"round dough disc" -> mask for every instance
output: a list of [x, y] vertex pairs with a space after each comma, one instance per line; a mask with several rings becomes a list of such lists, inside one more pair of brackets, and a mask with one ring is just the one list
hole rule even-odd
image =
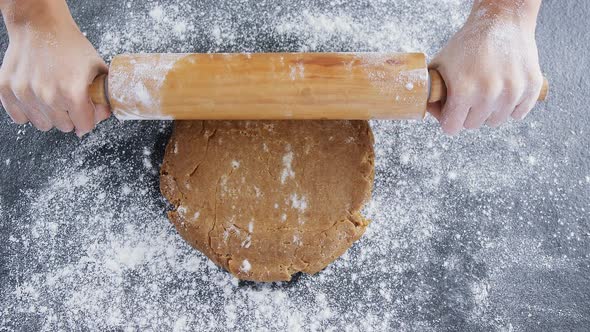
[[184, 239], [211, 259], [240, 279], [259, 281], [291, 280], [291, 275], [300, 271], [312, 274], [321, 270], [341, 255], [364, 233], [368, 221], [360, 214], [360, 210], [370, 197], [374, 175], [373, 134], [367, 121], [180, 121], [175, 124], [174, 131], [167, 147], [161, 171], [161, 191], [175, 208], [167, 215]]

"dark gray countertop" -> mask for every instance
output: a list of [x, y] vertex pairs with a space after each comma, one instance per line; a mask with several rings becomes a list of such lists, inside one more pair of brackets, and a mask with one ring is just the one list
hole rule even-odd
[[[537, 33], [542, 66], [551, 83], [550, 101], [520, 123], [512, 123], [498, 130], [485, 129], [451, 138], [442, 135], [435, 122], [371, 122], [376, 136], [377, 173], [373, 200], [365, 212], [374, 220], [366, 235], [341, 259], [316, 276], [299, 276], [290, 283], [263, 285], [236, 281], [181, 241], [164, 216], [166, 204], [159, 194], [157, 172], [172, 125], [168, 122], [119, 122], [112, 118], [82, 140], [55, 131], [40, 133], [27, 126], [11, 125], [3, 112], [0, 117], [0, 330], [264, 330], [446, 330], [489, 330], [516, 331], [587, 330], [590, 325], [590, 147], [588, 101], [590, 62], [588, 24], [590, 1], [544, 0]], [[81, 28], [106, 58], [121, 52], [294, 51], [357, 51], [378, 50], [435, 52], [465, 18], [470, 1], [252, 1], [117, 1], [70, 1], [73, 13]], [[5, 33], [0, 40], [2, 52], [8, 47]]]

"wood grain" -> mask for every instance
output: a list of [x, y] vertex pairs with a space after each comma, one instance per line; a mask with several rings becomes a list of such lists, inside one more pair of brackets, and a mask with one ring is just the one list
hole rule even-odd
[[109, 99], [115, 115], [123, 119], [135, 118], [140, 119], [246, 119], [250, 120], [269, 119], [423, 119], [428, 93], [428, 80], [425, 55], [417, 53], [258, 53], [252, 54], [131, 54], [116, 56], [112, 62], [109, 78]]

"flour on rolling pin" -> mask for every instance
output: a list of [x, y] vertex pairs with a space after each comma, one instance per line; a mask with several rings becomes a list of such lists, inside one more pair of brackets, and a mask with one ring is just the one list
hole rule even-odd
[[423, 95], [410, 93], [415, 89], [426, 90], [428, 87], [428, 71], [425, 63], [423, 68], [394, 71], [387, 67], [386, 64], [398, 64], [399, 59], [393, 59], [390, 54], [382, 53], [357, 53], [358, 58], [366, 64], [363, 67], [369, 82], [376, 87], [384, 95], [392, 97], [393, 101], [398, 102], [405, 102], [418, 104], [423, 100]]
[[128, 54], [115, 57], [112, 61], [108, 84], [109, 99], [115, 116], [120, 119], [197, 119], [226, 120], [320, 119], [421, 119], [424, 115], [428, 93], [428, 76], [425, 56], [419, 53], [279, 53], [234, 54]]
[[153, 56], [149, 57], [150, 61], [138, 61], [137, 57], [126, 57], [125, 55], [117, 57], [113, 60], [120, 63], [116, 66], [111, 66], [111, 71], [109, 77], [108, 87], [111, 99], [111, 105], [117, 117], [122, 120], [140, 120], [145, 119], [145, 110], [150, 110], [149, 115], [149, 119], [171, 120], [173, 118], [161, 112], [161, 108], [159, 94], [154, 92], [160, 90], [164, 83], [168, 73], [178, 61], [186, 56], [182, 54], [160, 54], [155, 57]]

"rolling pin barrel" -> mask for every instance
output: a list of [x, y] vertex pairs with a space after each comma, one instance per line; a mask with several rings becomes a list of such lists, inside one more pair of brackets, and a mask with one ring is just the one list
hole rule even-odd
[[107, 81], [107, 74], [103, 74], [96, 77], [92, 83], [89, 88], [89, 94], [91, 99], [94, 104], [99, 105], [108, 105], [109, 103], [108, 99], [107, 86], [106, 87]]
[[[335, 119], [361, 120], [370, 119], [422, 119], [425, 115], [427, 102], [437, 102], [445, 99], [448, 90], [439, 72], [433, 69], [428, 70], [425, 55], [420, 53], [259, 53], [255, 54], [129, 54], [116, 56], [111, 63], [110, 75], [99, 75], [91, 85], [89, 91], [92, 101], [96, 104], [110, 105], [115, 116], [120, 119], [230, 120]], [[548, 92], [548, 82], [546, 78], [538, 100], [544, 100]]]

